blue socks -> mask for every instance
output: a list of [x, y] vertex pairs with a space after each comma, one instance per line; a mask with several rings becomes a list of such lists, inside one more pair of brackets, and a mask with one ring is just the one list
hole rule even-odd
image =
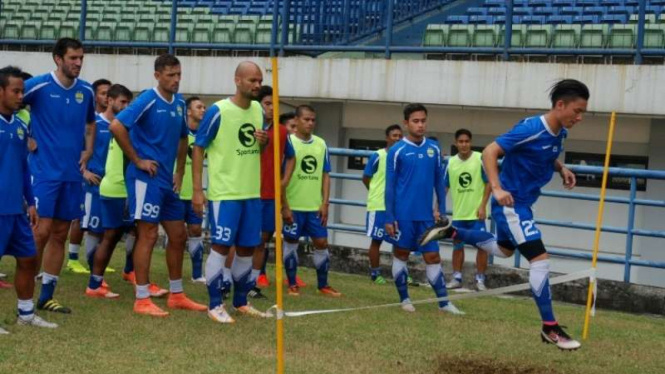
[[[440, 263], [435, 264], [426, 264], [426, 271], [428, 280], [438, 299], [439, 298], [448, 297], [443, 274]], [[440, 309], [448, 305], [448, 300], [444, 300], [438, 302]]]
[[71, 244], [70, 242], [69, 246], [68, 255], [68, 259], [78, 261], [79, 257], [80, 244]]
[[203, 237], [199, 236], [200, 237], [190, 237], [188, 241], [188, 251], [190, 255], [192, 262], [192, 278], [197, 279], [202, 277], [203, 248]]
[[284, 247], [283, 260], [289, 286], [296, 286], [296, 279], [298, 262], [297, 251], [298, 247], [298, 243], [291, 243], [284, 241]]
[[530, 264], [529, 277], [529, 281], [532, 290], [532, 294], [537, 306], [544, 324], [552, 324], [556, 322], [553, 311], [551, 297], [551, 293], [549, 281], [549, 260], [542, 260]]
[[408, 289], [408, 276], [407, 263], [393, 256], [392, 273], [398, 293], [400, 298], [400, 303], [409, 298]]
[[42, 285], [39, 299], [39, 303], [45, 303], [53, 298], [54, 293], [57, 283], [59, 277], [54, 275], [49, 274], [44, 272], [42, 279]]
[[380, 268], [371, 268], [370, 271], [371, 278], [373, 281], [377, 279], [380, 275]]
[[328, 249], [315, 249], [313, 255], [313, 259], [317, 274], [317, 280], [318, 290], [328, 286], [329, 259], [330, 255]]
[[209, 298], [209, 309], [211, 310], [223, 304], [222, 294], [223, 282], [224, 280], [223, 267], [226, 260], [226, 257], [215, 251], [211, 250], [207, 260], [205, 270], [206, 282]]
[[88, 287], [93, 290], [95, 290], [101, 287], [103, 280], [103, 276], [102, 276], [91, 274], [89, 281]]
[[253, 256], [241, 257], [237, 252], [231, 268], [233, 279], [233, 285], [234, 289], [233, 300], [233, 306], [237, 308], [247, 305], [247, 295], [250, 289], [248, 288], [250, 283]]

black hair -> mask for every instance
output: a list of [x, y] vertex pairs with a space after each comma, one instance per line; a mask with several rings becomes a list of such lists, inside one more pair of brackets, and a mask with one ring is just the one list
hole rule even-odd
[[279, 117], [279, 123], [283, 125], [285, 125], [288, 121], [293, 119], [297, 117], [296, 116], [295, 112], [288, 112], [281, 114]]
[[301, 117], [303, 114], [303, 112], [308, 111], [312, 113], [316, 113], [315, 109], [312, 106], [308, 105], [304, 104], [306, 105], [300, 105], [296, 108], [295, 113], [296, 117]]
[[578, 99], [583, 99], [588, 101], [590, 95], [588, 87], [582, 82], [572, 79], [564, 79], [555, 83], [550, 89], [550, 98], [553, 108], [560, 99], [566, 102]]
[[187, 110], [188, 109], [190, 109], [190, 105], [195, 101], [201, 101], [200, 97], [196, 96], [192, 96], [185, 100]]
[[177, 57], [171, 54], [166, 53], [157, 57], [154, 64], [154, 70], [158, 72], [163, 71], [165, 67], [170, 67], [179, 66], [180, 62]]
[[0, 69], [0, 88], [6, 88], [9, 84], [9, 78], [12, 77], [22, 79], [22, 75], [23, 73], [21, 69], [17, 67], [13, 66], [8, 66]]
[[260, 102], [266, 97], [268, 96], [272, 96], [273, 94], [273, 90], [271, 86], [265, 85], [263, 86], [261, 86], [256, 100]]
[[52, 52], [53, 57], [58, 56], [63, 59], [68, 49], [78, 50], [83, 48], [82, 43], [77, 39], [65, 37], [57, 40]]
[[99, 87], [105, 85], [111, 86], [112, 84], [109, 80], [105, 79], [102, 78], [97, 80], [92, 84], [93, 90], [95, 93], [96, 94]]
[[33, 78], [33, 75], [27, 72], [23, 71], [21, 73], [21, 78], [25, 81], [26, 81]]
[[126, 87], [122, 85], [118, 84], [113, 84], [109, 89], [108, 93], [108, 97], [111, 98], [115, 99], [121, 96], [125, 96], [127, 99], [131, 101], [133, 99], [133, 95], [131, 91]]
[[397, 124], [393, 124], [393, 125], [388, 126], [385, 131], [385, 135], [388, 136], [389, 136], [392, 131], [397, 130], [402, 131], [401, 126]]
[[463, 129], [459, 129], [456, 131], [454, 136], [456, 141], [460, 136], [464, 135], [467, 135], [471, 141], [472, 137], [472, 134], [470, 130], [462, 128]]
[[424, 111], [427, 116], [428, 112], [426, 108], [423, 104], [417, 103], [413, 103], [406, 105], [406, 106], [403, 111], [404, 115], [404, 120], [408, 121], [411, 115], [412, 114], [416, 112], [423, 111]]

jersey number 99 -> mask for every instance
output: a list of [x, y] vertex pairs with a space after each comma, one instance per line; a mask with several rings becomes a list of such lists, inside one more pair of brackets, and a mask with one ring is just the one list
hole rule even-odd
[[152, 218], [157, 218], [159, 215], [160, 210], [160, 206], [158, 205], [154, 205], [149, 203], [145, 203], [143, 206], [143, 211], [142, 215], [145, 216]]

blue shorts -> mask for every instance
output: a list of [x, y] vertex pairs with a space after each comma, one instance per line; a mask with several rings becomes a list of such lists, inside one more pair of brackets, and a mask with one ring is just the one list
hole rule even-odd
[[101, 204], [100, 200], [99, 187], [95, 186], [86, 185], [85, 189], [84, 204], [84, 215], [80, 222], [81, 229], [100, 234], [104, 232], [104, 228], [102, 222]]
[[260, 199], [214, 201], [209, 201], [209, 219], [212, 243], [225, 246], [254, 247], [258, 246], [261, 242], [261, 204]]
[[184, 220], [187, 225], [201, 225], [203, 221], [203, 217], [198, 215], [194, 212], [191, 200], [181, 200], [184, 206], [185, 212]]
[[129, 209], [132, 219], [153, 223], [158, 223], [162, 221], [183, 221], [185, 215], [184, 206], [178, 195], [170, 188], [164, 188], [152, 181], [146, 182], [136, 179], [128, 179], [126, 183], [128, 195]]
[[389, 239], [385, 232], [385, 211], [368, 211], [366, 215], [366, 235], [374, 240], [381, 241]]
[[392, 242], [396, 247], [422, 253], [431, 252], [439, 252], [438, 241], [433, 241], [428, 243], [424, 246], [418, 246], [418, 240], [423, 233], [430, 227], [434, 225], [434, 220], [420, 221], [401, 221], [397, 220], [398, 227], [398, 231], [395, 238], [392, 238]]
[[272, 199], [261, 199], [262, 209], [262, 232], [270, 233], [274, 233], [276, 229], [275, 218], [275, 201]]
[[44, 180], [40, 181], [36, 180], [33, 183], [33, 190], [35, 197], [37, 210], [40, 217], [56, 219], [66, 221], [70, 221], [81, 218], [83, 214], [83, 191], [81, 182], [68, 182]]
[[515, 247], [528, 241], [532, 241], [541, 239], [541, 233], [535, 224], [531, 207], [527, 206], [522, 206], [506, 207], [500, 205], [492, 198], [491, 208], [492, 216], [495, 221], [497, 235], [497, 241], [511, 241]]
[[26, 258], [36, 256], [37, 254], [35, 243], [29, 221], [25, 214], [15, 214], [13, 215], [0, 215], [0, 257], [7, 255], [19, 258]]
[[284, 224], [283, 235], [287, 238], [297, 240], [301, 237], [305, 236], [313, 239], [326, 238], [327, 240], [328, 235], [327, 228], [323, 226], [317, 212], [309, 212], [293, 211], [293, 224], [289, 225]]
[[102, 224], [103, 230], [108, 230], [133, 227], [134, 223], [128, 213], [127, 198], [112, 198], [100, 197]]

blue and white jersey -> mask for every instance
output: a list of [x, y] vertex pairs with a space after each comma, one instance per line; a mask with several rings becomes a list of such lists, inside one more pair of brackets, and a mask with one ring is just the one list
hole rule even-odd
[[89, 82], [78, 79], [68, 88], [64, 87], [56, 77], [54, 72], [28, 79], [25, 84], [24, 103], [30, 105], [31, 111], [31, 136], [36, 140], [38, 147], [36, 151], [30, 155], [30, 164], [33, 175], [36, 180], [43, 180], [69, 182], [82, 182], [79, 163], [81, 154], [85, 147], [85, 140], [86, 124], [95, 122], [94, 92]]
[[386, 162], [386, 192], [385, 196], [386, 212], [386, 222], [401, 221], [433, 221], [433, 192], [436, 192], [440, 212], [445, 212], [445, 203], [444, 170], [442, 162], [441, 151], [438, 143], [426, 138], [419, 144], [415, 144], [405, 137], [390, 148]]
[[371, 178], [373, 177], [375, 173], [377, 173], [379, 165], [379, 154], [378, 152], [374, 152], [369, 158], [363, 172], [363, 176]]
[[24, 201], [30, 205], [34, 205], [34, 196], [32, 192], [30, 177], [30, 172], [27, 161], [28, 152], [27, 147], [27, 140], [28, 126], [21, 120], [17, 116], [13, 115], [8, 118], [0, 113], [0, 197], [0, 215], [4, 215], [21, 214], [25, 212], [24, 205]]
[[112, 136], [109, 129], [110, 121], [104, 117], [103, 113], [98, 113], [96, 116], [96, 134], [93, 151], [93, 155], [88, 163], [87, 167], [89, 171], [102, 177], [105, 175], [105, 168], [108, 150]]
[[508, 132], [498, 137], [496, 141], [505, 153], [500, 174], [501, 187], [512, 194], [516, 204], [531, 205], [535, 203], [540, 195], [542, 187], [546, 185], [551, 179], [554, 171], [554, 162], [563, 150], [564, 140], [567, 136], [567, 130], [563, 129], [557, 134], [553, 133], [543, 116], [537, 116], [522, 120]]
[[153, 160], [158, 163], [158, 173], [153, 179], [145, 172], [138, 169], [132, 162], [127, 169], [127, 178], [135, 178], [145, 182], [158, 183], [161, 188], [173, 189], [173, 172], [178, 150], [180, 138], [186, 138], [188, 133], [186, 122], [186, 115], [185, 102], [180, 94], [175, 94], [170, 102], [164, 99], [155, 88], [145, 91], [116, 117], [130, 132], [130, 138], [134, 148], [141, 159]]

